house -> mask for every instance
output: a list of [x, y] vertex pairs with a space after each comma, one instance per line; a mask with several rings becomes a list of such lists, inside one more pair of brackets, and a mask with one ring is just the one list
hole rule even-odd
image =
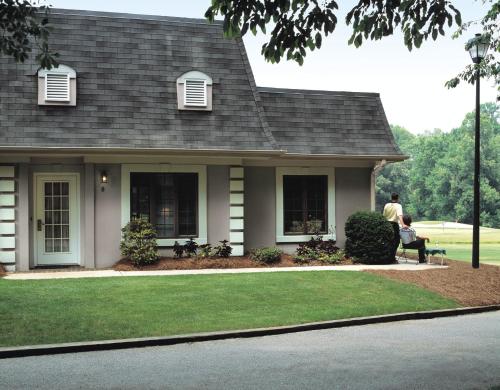
[[51, 38], [52, 48], [60, 53], [60, 67], [49, 70], [39, 69], [33, 57], [22, 65], [0, 55], [0, 261], [9, 269], [24, 271], [40, 266], [79, 265], [88, 269], [108, 267], [120, 258], [121, 228], [133, 217], [148, 218], [158, 231], [158, 244], [166, 251], [175, 242], [194, 237], [199, 244], [228, 239], [236, 256], [252, 248], [277, 245], [290, 252], [317, 231], [343, 245], [345, 220], [353, 211], [374, 209], [374, 167], [384, 161], [399, 161], [405, 158], [394, 142], [378, 93], [369, 93], [257, 88], [242, 40], [223, 38], [221, 25], [194, 19], [53, 9], [50, 18], [54, 28]]

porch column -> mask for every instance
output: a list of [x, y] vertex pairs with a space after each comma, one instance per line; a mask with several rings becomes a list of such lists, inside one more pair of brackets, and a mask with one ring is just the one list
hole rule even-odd
[[17, 261], [17, 267], [18, 271], [28, 271], [30, 267], [30, 247], [34, 241], [30, 237], [30, 216], [29, 212], [30, 208], [30, 195], [29, 188], [30, 174], [29, 165], [25, 163], [19, 164], [18, 179], [18, 207], [17, 224], [18, 230], [17, 234], [18, 244], [17, 252], [18, 256]]
[[85, 164], [84, 187], [84, 233], [83, 252], [84, 258], [82, 263], [87, 268], [95, 269], [95, 206], [95, 188], [97, 184], [95, 173], [95, 164], [87, 163]]
[[0, 166], [0, 262], [7, 271], [15, 271], [16, 267], [16, 196], [15, 173], [15, 166]]
[[230, 171], [230, 244], [233, 249], [231, 254], [234, 256], [242, 256], [244, 253], [244, 168], [240, 166], [231, 166]]

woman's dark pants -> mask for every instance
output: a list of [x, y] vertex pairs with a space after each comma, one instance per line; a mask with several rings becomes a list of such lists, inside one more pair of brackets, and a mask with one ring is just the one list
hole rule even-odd
[[400, 232], [399, 224], [396, 222], [390, 222], [393, 227], [394, 232], [393, 249], [393, 253], [394, 261], [396, 261], [396, 255], [400, 240], [400, 235], [399, 230]]

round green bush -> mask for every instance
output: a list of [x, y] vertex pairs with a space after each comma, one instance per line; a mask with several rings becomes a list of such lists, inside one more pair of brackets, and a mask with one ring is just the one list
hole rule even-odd
[[274, 247], [263, 247], [265, 248], [256, 249], [251, 252], [250, 257], [254, 260], [262, 263], [269, 264], [279, 262], [283, 253], [281, 249]]
[[151, 224], [147, 221], [140, 219], [136, 219], [129, 222], [122, 230], [122, 240], [120, 244], [121, 254], [129, 259], [134, 265], [139, 266], [153, 263], [159, 260], [158, 249], [156, 239], [156, 232]]
[[345, 230], [346, 238], [345, 249], [347, 256], [351, 257], [362, 263], [369, 264], [387, 264], [393, 262], [392, 242], [394, 233], [391, 225], [381, 214], [374, 212], [357, 212], [349, 217], [345, 225]]

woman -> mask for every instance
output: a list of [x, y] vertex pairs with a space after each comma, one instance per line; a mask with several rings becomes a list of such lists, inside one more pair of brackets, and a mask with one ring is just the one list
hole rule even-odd
[[421, 237], [416, 235], [416, 231], [411, 227], [412, 219], [410, 215], [404, 215], [403, 218], [404, 227], [400, 231], [400, 235], [403, 246], [403, 248], [408, 249], [417, 249], [419, 256], [419, 263], [426, 263], [425, 251], [426, 249], [425, 245], [425, 241], [429, 242], [430, 241], [428, 237]]

